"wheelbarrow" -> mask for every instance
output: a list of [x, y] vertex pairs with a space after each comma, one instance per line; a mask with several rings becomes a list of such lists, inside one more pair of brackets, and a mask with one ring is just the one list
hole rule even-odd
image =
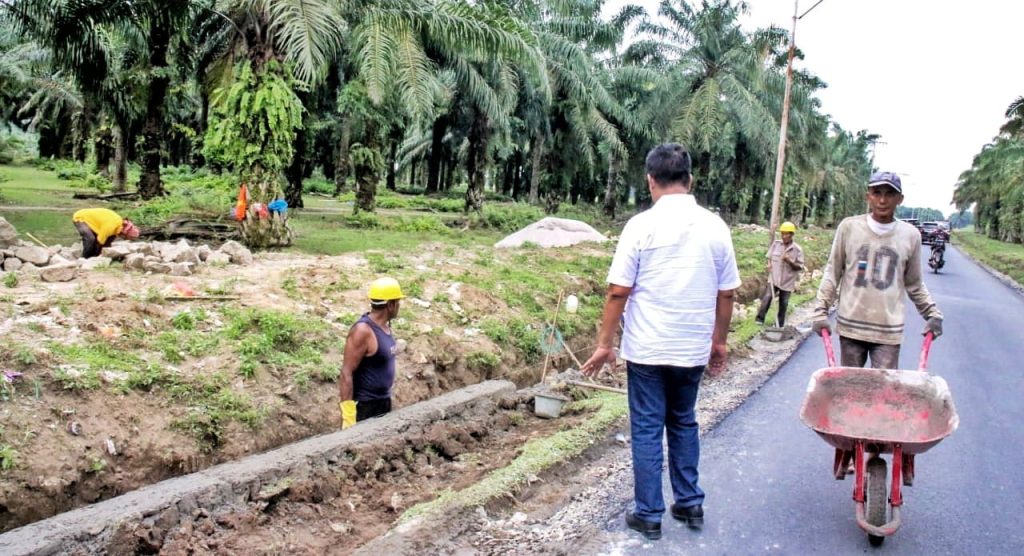
[[[838, 480], [844, 480], [852, 461], [855, 479], [853, 493], [857, 524], [868, 534], [870, 545], [879, 546], [902, 525], [901, 507], [903, 503], [901, 486], [911, 486], [914, 480], [916, 455], [924, 453], [956, 430], [960, 421], [945, 379], [927, 373], [928, 356], [933, 339], [931, 332], [924, 338], [918, 371], [837, 367], [829, 333], [826, 329], [822, 335], [829, 366], [812, 374], [801, 410], [801, 420], [834, 448], [833, 475]], [[891, 454], [892, 478], [887, 475], [887, 464], [880, 454]], [[891, 483], [888, 500], [889, 511], [887, 516], [887, 483]]]

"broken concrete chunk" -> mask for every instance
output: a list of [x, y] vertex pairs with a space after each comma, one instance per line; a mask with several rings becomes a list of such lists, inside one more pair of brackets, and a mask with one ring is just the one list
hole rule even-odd
[[129, 253], [124, 259], [123, 266], [128, 270], [144, 270], [143, 266], [145, 262], [145, 256], [141, 253]]
[[75, 266], [81, 266], [77, 259], [73, 260], [69, 260], [64, 257], [60, 255], [52, 255], [49, 261], [49, 266], [60, 265], [64, 265], [71, 264]]
[[17, 257], [10, 257], [3, 260], [3, 270], [9, 272], [13, 272], [17, 271], [22, 268], [24, 263]]
[[88, 270], [91, 270], [101, 268], [106, 268], [111, 265], [112, 259], [104, 256], [87, 259], [81, 264], [81, 268]]
[[166, 263], [154, 261], [150, 259], [148, 259], [143, 262], [142, 267], [144, 271], [165, 274], [170, 271], [170, 265]]
[[40, 278], [45, 282], [66, 282], [74, 279], [77, 272], [77, 266], [72, 264], [57, 264], [59, 265], [48, 266], [40, 270]]
[[201, 261], [206, 262], [209, 256], [214, 251], [207, 245], [204, 244], [199, 246], [195, 249], [196, 253]]
[[174, 262], [167, 265], [169, 267], [168, 274], [175, 276], [187, 276], [192, 274], [192, 268], [193, 264], [189, 262]]
[[103, 249], [101, 254], [105, 257], [107, 257], [115, 261], [119, 261], [123, 259], [128, 255], [132, 253], [132, 250], [124, 243], [119, 243]]
[[226, 253], [221, 252], [212, 252], [207, 256], [206, 261], [208, 264], [215, 265], [228, 265], [231, 261], [231, 257]]
[[0, 248], [5, 249], [16, 245], [18, 241], [18, 235], [14, 226], [7, 221], [4, 217], [0, 216]]
[[219, 251], [229, 255], [232, 263], [236, 264], [247, 265], [252, 264], [253, 260], [251, 252], [243, 245], [235, 241], [231, 240], [222, 245]]
[[49, 262], [50, 254], [46, 249], [36, 246], [21, 246], [15, 249], [15, 256], [27, 263], [31, 263], [38, 266], [44, 266]]

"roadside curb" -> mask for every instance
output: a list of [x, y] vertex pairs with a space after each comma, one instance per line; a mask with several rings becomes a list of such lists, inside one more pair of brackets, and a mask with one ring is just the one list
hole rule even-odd
[[[388, 415], [346, 430], [313, 437], [263, 453], [150, 485], [114, 498], [27, 525], [0, 535], [0, 555], [57, 555], [91, 553], [135, 553], [134, 548], [156, 532], [162, 535], [198, 514], [212, 514], [219, 510], [259, 500], [263, 491], [286, 490], [290, 480], [309, 475], [313, 470], [339, 461], [346, 451], [384, 437], [398, 435], [411, 426], [423, 424], [463, 412], [479, 401], [515, 391], [514, 383], [502, 380], [481, 382], [395, 411]], [[151, 539], [157, 544], [163, 539]]]
[[1009, 276], [983, 262], [969, 253], [964, 249], [959, 248], [956, 245], [950, 244], [961, 254], [976, 264], [1005, 285], [1013, 290], [1020, 295], [1024, 295], [1024, 286]]

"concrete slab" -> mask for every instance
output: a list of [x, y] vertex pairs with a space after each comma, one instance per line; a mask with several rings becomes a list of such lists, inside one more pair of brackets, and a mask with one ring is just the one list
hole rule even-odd
[[218, 510], [244, 504], [256, 497], [262, 488], [287, 478], [301, 477], [317, 467], [338, 461], [346, 450], [382, 438], [391, 438], [415, 424], [423, 424], [448, 416], [460, 414], [479, 400], [498, 396], [515, 391], [515, 385], [507, 381], [487, 381], [397, 410], [383, 417], [367, 421], [349, 429], [310, 438], [266, 452], [151, 485], [114, 498], [30, 524], [0, 535], [0, 555], [65, 555], [117, 553], [122, 550], [138, 524], [157, 525], [163, 532], [177, 527], [182, 520], [190, 520], [200, 511], [212, 514]]

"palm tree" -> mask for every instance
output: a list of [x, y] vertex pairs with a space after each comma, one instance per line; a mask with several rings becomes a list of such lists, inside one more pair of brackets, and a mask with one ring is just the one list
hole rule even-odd
[[[650, 23], [639, 26], [649, 38], [633, 44], [627, 53], [628, 59], [664, 70], [670, 83], [662, 89], [670, 97], [662, 104], [674, 107], [669, 132], [687, 145], [695, 155], [697, 184], [696, 193], [703, 203], [719, 204], [723, 190], [723, 170], [738, 154], [768, 160], [772, 158], [777, 126], [775, 116], [759, 94], [765, 87], [765, 79], [772, 74], [765, 70], [774, 47], [783, 41], [784, 33], [772, 28], [749, 37], [740, 27], [738, 18], [749, 9], [743, 0], [704, 0], [698, 10], [682, 0], [662, 0], [658, 13], [668, 24]], [[758, 176], [743, 176], [754, 180]]]
[[143, 168], [139, 183], [139, 193], [146, 199], [162, 195], [164, 191], [160, 176], [164, 105], [170, 78], [169, 52], [175, 30], [184, 27], [199, 3], [192, 0], [137, 1], [121, 0], [23, 0], [5, 5], [7, 16], [14, 22], [18, 30], [50, 49], [53, 64], [71, 75], [82, 92], [82, 109], [75, 157], [82, 161], [85, 157], [85, 139], [89, 136], [104, 82], [110, 75], [110, 61], [103, 35], [111, 30], [145, 37], [146, 54], [143, 60], [148, 77], [145, 119], [142, 128], [142, 158]]

